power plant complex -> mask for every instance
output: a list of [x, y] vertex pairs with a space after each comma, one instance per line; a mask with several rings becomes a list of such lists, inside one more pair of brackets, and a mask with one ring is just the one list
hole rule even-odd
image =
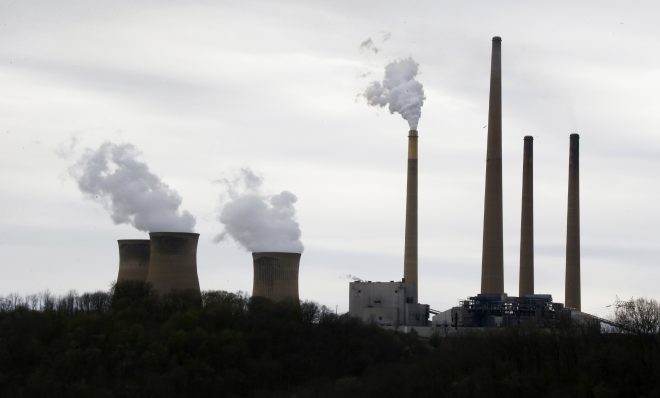
[[[540, 325], [551, 325], [564, 315], [575, 317], [581, 315], [580, 280], [579, 144], [579, 135], [570, 134], [566, 255], [565, 304], [554, 303], [550, 294], [537, 294], [534, 285], [533, 141], [531, 136], [524, 136], [523, 157], [519, 289], [517, 297], [507, 295], [504, 290], [503, 251], [502, 139], [501, 38], [493, 37], [492, 45], [485, 183], [481, 276], [481, 291], [445, 311], [432, 310], [429, 305], [419, 303], [418, 290], [418, 133], [416, 127], [409, 129], [408, 141], [403, 278], [387, 282], [358, 281], [349, 283], [349, 315], [385, 327], [424, 331], [452, 328], [507, 326], [533, 321]], [[119, 240], [119, 269], [117, 281], [140, 281], [149, 283], [158, 294], [176, 291], [189, 291], [200, 292], [196, 256], [199, 233], [151, 232], [149, 240]], [[265, 251], [252, 253], [253, 273], [253, 296], [277, 301], [290, 300], [298, 302], [300, 253]]]

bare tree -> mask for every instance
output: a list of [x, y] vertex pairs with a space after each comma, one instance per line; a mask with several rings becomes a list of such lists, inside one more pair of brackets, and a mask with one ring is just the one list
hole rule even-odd
[[623, 328], [642, 334], [651, 334], [660, 332], [660, 303], [653, 299], [642, 298], [632, 299], [625, 301], [618, 300], [615, 304], [615, 321], [623, 326]]

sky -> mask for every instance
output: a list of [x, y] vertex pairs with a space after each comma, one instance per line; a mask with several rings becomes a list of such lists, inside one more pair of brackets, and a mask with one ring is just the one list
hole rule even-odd
[[[502, 36], [504, 251], [505, 292], [517, 296], [518, 282], [523, 136], [534, 135], [535, 290], [563, 303], [569, 134], [580, 133], [582, 310], [606, 317], [615, 298], [660, 297], [660, 186], [660, 67], [658, 5], [653, 2], [556, 1], [552, 2], [322, 1], [60, 1], [0, 0], [0, 294], [106, 290], [117, 276], [117, 239], [147, 238], [145, 233], [125, 224], [115, 225], [105, 209], [82, 194], [68, 171], [81, 151], [109, 142], [135, 145], [150, 170], [182, 197], [182, 208], [196, 217], [195, 231], [199, 233], [198, 270], [201, 288], [251, 292], [252, 256], [232, 240], [213, 242], [224, 227], [217, 221], [224, 187], [216, 182], [247, 167], [263, 178], [262, 189], [270, 194], [292, 191], [305, 250], [300, 264], [300, 297], [347, 312], [350, 276], [373, 281], [400, 280], [403, 272], [407, 123], [398, 115], [368, 105], [362, 94], [371, 81], [382, 80], [385, 64], [411, 56], [417, 63], [426, 98], [419, 125], [419, 299], [442, 311], [480, 290], [481, 251], [491, 37]], [[369, 38], [374, 46], [359, 46]]]

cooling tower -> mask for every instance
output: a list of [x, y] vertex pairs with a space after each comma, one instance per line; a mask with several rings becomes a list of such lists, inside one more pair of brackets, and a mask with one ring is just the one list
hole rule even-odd
[[486, 173], [482, 261], [481, 294], [504, 294], [503, 279], [503, 236], [502, 183], [502, 131], [501, 100], [501, 37], [493, 37], [492, 42], [492, 50], [489, 105]]
[[580, 220], [579, 197], [579, 134], [570, 134], [569, 170], [568, 199], [567, 223], [566, 264], [565, 295], [565, 306], [581, 311], [580, 264]]
[[150, 254], [149, 269], [147, 280], [157, 293], [167, 293], [175, 290], [180, 291], [189, 290], [200, 292], [197, 270], [196, 253], [199, 234], [195, 233], [167, 232], [150, 232]]
[[407, 180], [406, 209], [405, 239], [404, 258], [404, 281], [411, 286], [412, 290], [413, 302], [417, 304], [418, 298], [417, 290], [418, 278], [418, 134], [416, 130], [410, 130], [408, 140]]
[[145, 282], [147, 278], [150, 254], [150, 240], [118, 240], [119, 256], [119, 267], [117, 283], [129, 281], [136, 281]]
[[523, 172], [522, 200], [521, 221], [520, 262], [519, 287], [519, 296], [530, 295], [534, 294], [534, 245], [533, 216], [533, 136], [524, 136]]
[[253, 290], [252, 297], [261, 297], [276, 301], [287, 299], [299, 301], [298, 282], [299, 265], [301, 253], [273, 252], [256, 252], [252, 253], [254, 270]]

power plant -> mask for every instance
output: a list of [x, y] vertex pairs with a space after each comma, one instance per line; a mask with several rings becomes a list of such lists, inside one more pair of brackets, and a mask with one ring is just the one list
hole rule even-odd
[[[492, 40], [485, 180], [480, 293], [460, 301], [458, 306], [439, 312], [419, 302], [418, 280], [418, 134], [417, 127], [418, 113], [408, 132], [403, 276], [387, 282], [357, 281], [349, 283], [349, 314], [366, 322], [375, 323], [384, 327], [418, 331], [422, 334], [429, 334], [441, 328], [479, 328], [516, 325], [531, 321], [541, 326], [551, 326], [564, 316], [576, 318], [587, 316], [581, 313], [580, 270], [579, 157], [579, 134], [570, 134], [568, 201], [566, 245], [565, 305], [553, 302], [551, 294], [536, 294], [534, 279], [534, 215], [533, 136], [524, 136], [523, 153], [518, 297], [509, 296], [504, 292], [502, 154], [502, 105], [501, 38], [496, 36]], [[119, 268], [117, 281], [147, 281], [158, 294], [176, 291], [189, 291], [200, 292], [196, 255], [199, 234], [175, 232], [150, 232], [150, 240], [119, 240]], [[295, 247], [269, 251], [252, 251], [253, 277], [252, 296], [275, 301], [299, 301], [299, 269], [301, 254]], [[381, 86], [376, 85], [374, 89], [379, 94]], [[298, 241], [301, 252], [303, 245]]]
[[[521, 220], [520, 253], [519, 297], [510, 297], [504, 292], [503, 253], [502, 138], [502, 109], [501, 38], [496, 36], [492, 41], [484, 204], [481, 289], [479, 294], [460, 301], [458, 306], [445, 311], [434, 311], [427, 305], [418, 304], [417, 217], [417, 131], [409, 131], [404, 264], [404, 276], [401, 282], [353, 282], [349, 284], [349, 314], [362, 320], [393, 328], [414, 329], [419, 333], [428, 335], [438, 328], [476, 328], [516, 325], [531, 321], [540, 326], [552, 326], [562, 317], [580, 317], [560, 303], [554, 303], [550, 294], [536, 294], [534, 287], [533, 136], [524, 136]], [[580, 305], [578, 135], [572, 133], [570, 150], [567, 239], [566, 254], [566, 307], [579, 311]], [[429, 312], [435, 315], [429, 325], [428, 318]]]
[[274, 301], [279, 301], [288, 300], [297, 302], [299, 299], [298, 280], [299, 268], [301, 253], [271, 252], [256, 252], [252, 253], [254, 274], [252, 296], [264, 298]]
[[171, 232], [150, 232], [150, 249], [149, 268], [146, 280], [156, 292], [162, 294], [174, 291], [188, 291], [201, 292], [197, 273], [197, 246], [199, 234], [195, 233]]
[[150, 240], [118, 240], [119, 258], [119, 267], [117, 279], [117, 283], [131, 281], [146, 282], [149, 267], [150, 251]]

